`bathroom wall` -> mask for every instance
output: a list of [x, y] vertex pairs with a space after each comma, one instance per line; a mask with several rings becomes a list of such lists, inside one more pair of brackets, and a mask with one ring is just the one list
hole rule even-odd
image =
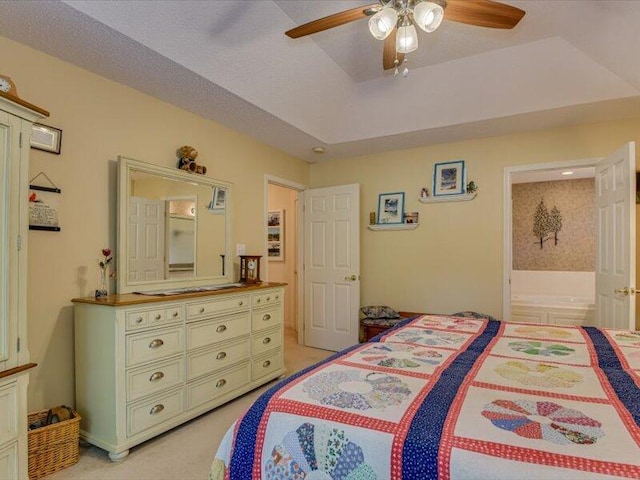
[[[513, 236], [513, 270], [595, 272], [596, 245], [595, 183], [593, 178], [582, 179], [514, 184], [512, 188]], [[556, 236], [553, 232], [549, 232], [541, 239], [534, 234], [534, 219], [542, 199], [547, 212], [550, 216], [554, 207], [559, 211], [561, 219], [561, 228]]]

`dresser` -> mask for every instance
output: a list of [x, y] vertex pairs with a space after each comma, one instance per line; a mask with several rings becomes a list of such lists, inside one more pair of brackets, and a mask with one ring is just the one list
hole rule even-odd
[[113, 462], [127, 457], [130, 448], [280, 376], [285, 372], [283, 350], [283, 322], [284, 284], [264, 283], [256, 285], [207, 292], [162, 296], [131, 294], [112, 295], [103, 299], [74, 298], [76, 393], [76, 408], [82, 418], [81, 435], [85, 440], [106, 450]]
[[27, 408], [27, 390], [29, 379], [29, 369], [33, 368], [27, 346], [26, 312], [28, 208], [28, 191], [30, 139], [33, 122], [49, 114], [45, 111], [11, 95], [0, 93], [0, 479], [28, 479], [27, 430], [28, 413]]

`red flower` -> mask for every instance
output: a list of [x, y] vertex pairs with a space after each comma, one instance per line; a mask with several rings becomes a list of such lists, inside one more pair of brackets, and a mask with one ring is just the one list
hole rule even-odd
[[105, 248], [106, 249], [102, 249], [102, 252], [103, 256], [108, 257], [111, 255], [111, 249]]

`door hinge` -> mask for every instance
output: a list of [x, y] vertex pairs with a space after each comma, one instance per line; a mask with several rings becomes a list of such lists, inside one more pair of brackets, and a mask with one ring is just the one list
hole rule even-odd
[[21, 345], [20, 338], [19, 336], [17, 339], [17, 352], [19, 353], [21, 349]]
[[22, 240], [21, 235], [18, 235], [17, 238], [17, 250], [20, 251], [21, 249], [22, 244]]
[[22, 132], [20, 132], [19, 137], [19, 147], [22, 148], [23, 144], [23, 136]]

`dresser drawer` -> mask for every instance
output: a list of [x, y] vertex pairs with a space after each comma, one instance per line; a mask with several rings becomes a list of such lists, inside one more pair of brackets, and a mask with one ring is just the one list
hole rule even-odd
[[249, 358], [249, 346], [250, 342], [248, 336], [244, 341], [223, 346], [209, 349], [195, 353], [190, 353], [187, 359], [187, 379], [191, 380], [206, 374], [212, 373], [220, 369]]
[[248, 334], [250, 330], [248, 313], [238, 315], [230, 316], [223, 319], [207, 320], [187, 324], [187, 348], [190, 350], [220, 342], [233, 339]]
[[157, 360], [179, 353], [182, 353], [184, 348], [183, 331], [182, 326], [135, 334], [126, 335], [126, 365], [131, 366], [148, 361]]
[[127, 407], [127, 435], [131, 437], [146, 430], [180, 415], [184, 410], [184, 393], [182, 388], [174, 391], [144, 402], [133, 404]]
[[238, 311], [249, 310], [249, 295], [242, 295], [240, 296], [228, 297], [202, 302], [192, 303], [187, 305], [187, 320], [195, 319], [207, 316], [223, 314]]
[[184, 318], [182, 306], [172, 306], [159, 309], [139, 309], [126, 312], [125, 316], [126, 330], [133, 330], [144, 327], [148, 327], [180, 321]]
[[257, 310], [252, 312], [252, 330], [255, 331], [283, 324], [282, 323], [282, 309], [278, 306]]
[[251, 377], [252, 381], [279, 370], [283, 367], [282, 360], [282, 354], [279, 350], [269, 355], [264, 356], [259, 359], [254, 359], [252, 363], [252, 372]]
[[214, 375], [193, 383], [187, 386], [187, 411], [211, 401], [245, 385], [250, 382], [250, 365], [246, 363], [242, 366], [232, 368], [224, 372]]
[[255, 356], [277, 347], [280, 347], [282, 343], [282, 336], [281, 329], [275, 329], [277, 330], [272, 330], [266, 333], [261, 333], [253, 336], [252, 341], [252, 355]]
[[16, 382], [12, 382], [0, 388], [0, 445], [15, 439], [18, 434], [18, 420], [17, 409], [18, 395]]
[[272, 291], [272, 292], [260, 294], [256, 294], [252, 295], [252, 305], [255, 309], [255, 307], [261, 307], [267, 305], [278, 303], [281, 301], [281, 292]]
[[155, 363], [151, 365], [131, 370], [127, 372], [127, 401], [131, 401], [136, 400], [148, 395], [159, 392], [181, 384], [184, 380], [184, 362], [182, 358], [178, 358], [168, 362]]

